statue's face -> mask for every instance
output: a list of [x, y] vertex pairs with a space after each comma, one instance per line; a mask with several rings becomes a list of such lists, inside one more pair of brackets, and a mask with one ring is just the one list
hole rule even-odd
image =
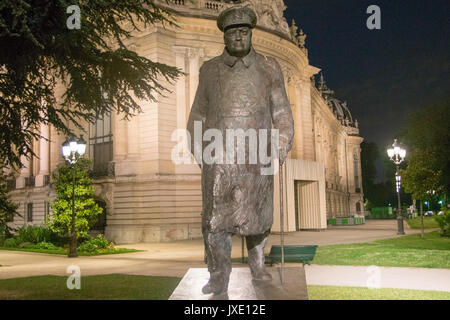
[[224, 42], [227, 50], [230, 55], [235, 56], [241, 57], [246, 55], [249, 53], [251, 45], [252, 31], [249, 27], [245, 26], [240, 26], [236, 27], [231, 27], [224, 32]]

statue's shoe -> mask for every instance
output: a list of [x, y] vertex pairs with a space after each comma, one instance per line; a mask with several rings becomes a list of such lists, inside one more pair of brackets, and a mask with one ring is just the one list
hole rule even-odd
[[252, 276], [254, 280], [261, 281], [271, 281], [272, 279], [272, 277], [270, 273], [269, 273], [264, 269], [260, 269], [260, 270], [253, 272], [252, 271]]
[[226, 285], [222, 284], [217, 284], [210, 281], [208, 281], [208, 282], [204, 287], [203, 285], [202, 292], [204, 294], [209, 294], [213, 293], [215, 295], [221, 295], [227, 293], [228, 288], [227, 287]]

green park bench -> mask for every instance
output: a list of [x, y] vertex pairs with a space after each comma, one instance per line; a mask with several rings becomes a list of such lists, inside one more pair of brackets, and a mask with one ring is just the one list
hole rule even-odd
[[[306, 264], [310, 265], [310, 263], [313, 259], [316, 253], [317, 245], [284, 245], [284, 258], [285, 262], [302, 262], [303, 266]], [[270, 265], [277, 261], [281, 261], [281, 245], [272, 245], [268, 258]]]

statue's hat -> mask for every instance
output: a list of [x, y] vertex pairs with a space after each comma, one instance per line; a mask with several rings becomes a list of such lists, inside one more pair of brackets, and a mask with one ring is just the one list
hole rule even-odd
[[219, 29], [223, 32], [230, 26], [241, 25], [246, 25], [253, 29], [256, 25], [257, 21], [257, 17], [255, 13], [251, 8], [247, 7], [231, 7], [221, 12], [217, 20], [217, 25]]

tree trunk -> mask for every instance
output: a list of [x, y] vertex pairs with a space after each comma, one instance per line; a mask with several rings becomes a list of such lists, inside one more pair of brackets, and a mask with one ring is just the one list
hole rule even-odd
[[420, 208], [421, 224], [421, 237], [424, 238], [424, 228], [423, 211], [423, 200], [421, 200], [420, 204]]

